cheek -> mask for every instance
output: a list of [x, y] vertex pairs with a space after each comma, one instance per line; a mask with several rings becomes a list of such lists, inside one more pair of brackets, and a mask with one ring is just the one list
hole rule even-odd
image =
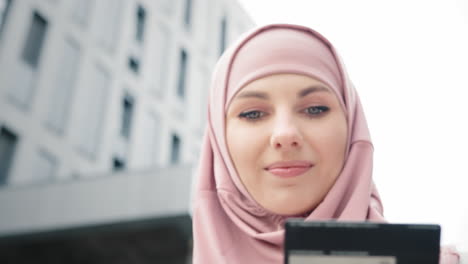
[[339, 167], [340, 169], [343, 164], [345, 152], [346, 152], [347, 130], [346, 122], [344, 117], [340, 117], [332, 119], [332, 121], [327, 123], [319, 134], [317, 131], [318, 136], [315, 140], [318, 149], [321, 154], [322, 158], [329, 166], [334, 167]]
[[226, 139], [229, 153], [231, 157], [233, 163], [241, 179], [243, 175], [250, 175], [250, 173], [242, 173], [255, 168], [255, 158], [258, 158], [262, 150], [261, 148], [262, 136], [264, 133], [259, 132], [257, 127], [257, 129], [248, 128], [239, 124], [232, 123], [228, 123], [226, 127]]

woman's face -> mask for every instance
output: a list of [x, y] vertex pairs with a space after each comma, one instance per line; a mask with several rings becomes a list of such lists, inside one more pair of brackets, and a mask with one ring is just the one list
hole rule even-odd
[[226, 136], [229, 153], [241, 180], [248, 191], [257, 202], [266, 209], [274, 213], [284, 215], [296, 215], [305, 213], [313, 209], [320, 203], [334, 183], [344, 164], [347, 133], [346, 117], [334, 92], [322, 82], [307, 76], [292, 74], [276, 74], [259, 79], [247, 85], [235, 95], [228, 108], [226, 119]]

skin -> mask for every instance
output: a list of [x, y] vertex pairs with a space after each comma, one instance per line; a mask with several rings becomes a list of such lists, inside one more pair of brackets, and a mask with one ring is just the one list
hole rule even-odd
[[[347, 131], [346, 118], [335, 92], [320, 81], [304, 75], [288, 74], [275, 74], [251, 82], [239, 91], [232, 100], [226, 114], [226, 138], [229, 152], [240, 179], [252, 197], [268, 211], [282, 215], [300, 215], [311, 211], [321, 202], [334, 183], [342, 169], [345, 158]], [[299, 175], [288, 177], [280, 177], [267, 168], [278, 161], [298, 161], [310, 163], [311, 167]]]

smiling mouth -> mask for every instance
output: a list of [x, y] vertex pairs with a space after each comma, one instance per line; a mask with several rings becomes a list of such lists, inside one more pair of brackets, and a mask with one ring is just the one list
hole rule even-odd
[[303, 174], [309, 170], [314, 166], [311, 162], [305, 161], [288, 161], [284, 162], [280, 162], [274, 163], [264, 169], [276, 176], [283, 178], [289, 178], [298, 176]]

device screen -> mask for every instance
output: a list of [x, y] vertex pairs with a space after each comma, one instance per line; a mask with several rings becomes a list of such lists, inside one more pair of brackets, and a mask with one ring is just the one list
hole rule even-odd
[[440, 244], [440, 226], [436, 225], [404, 224], [396, 224], [361, 222], [339, 222], [335, 221], [321, 222], [306, 222], [302, 219], [291, 219], [286, 222], [285, 245], [285, 264], [292, 264], [412, 264], [416, 263], [433, 264], [438, 264]]

